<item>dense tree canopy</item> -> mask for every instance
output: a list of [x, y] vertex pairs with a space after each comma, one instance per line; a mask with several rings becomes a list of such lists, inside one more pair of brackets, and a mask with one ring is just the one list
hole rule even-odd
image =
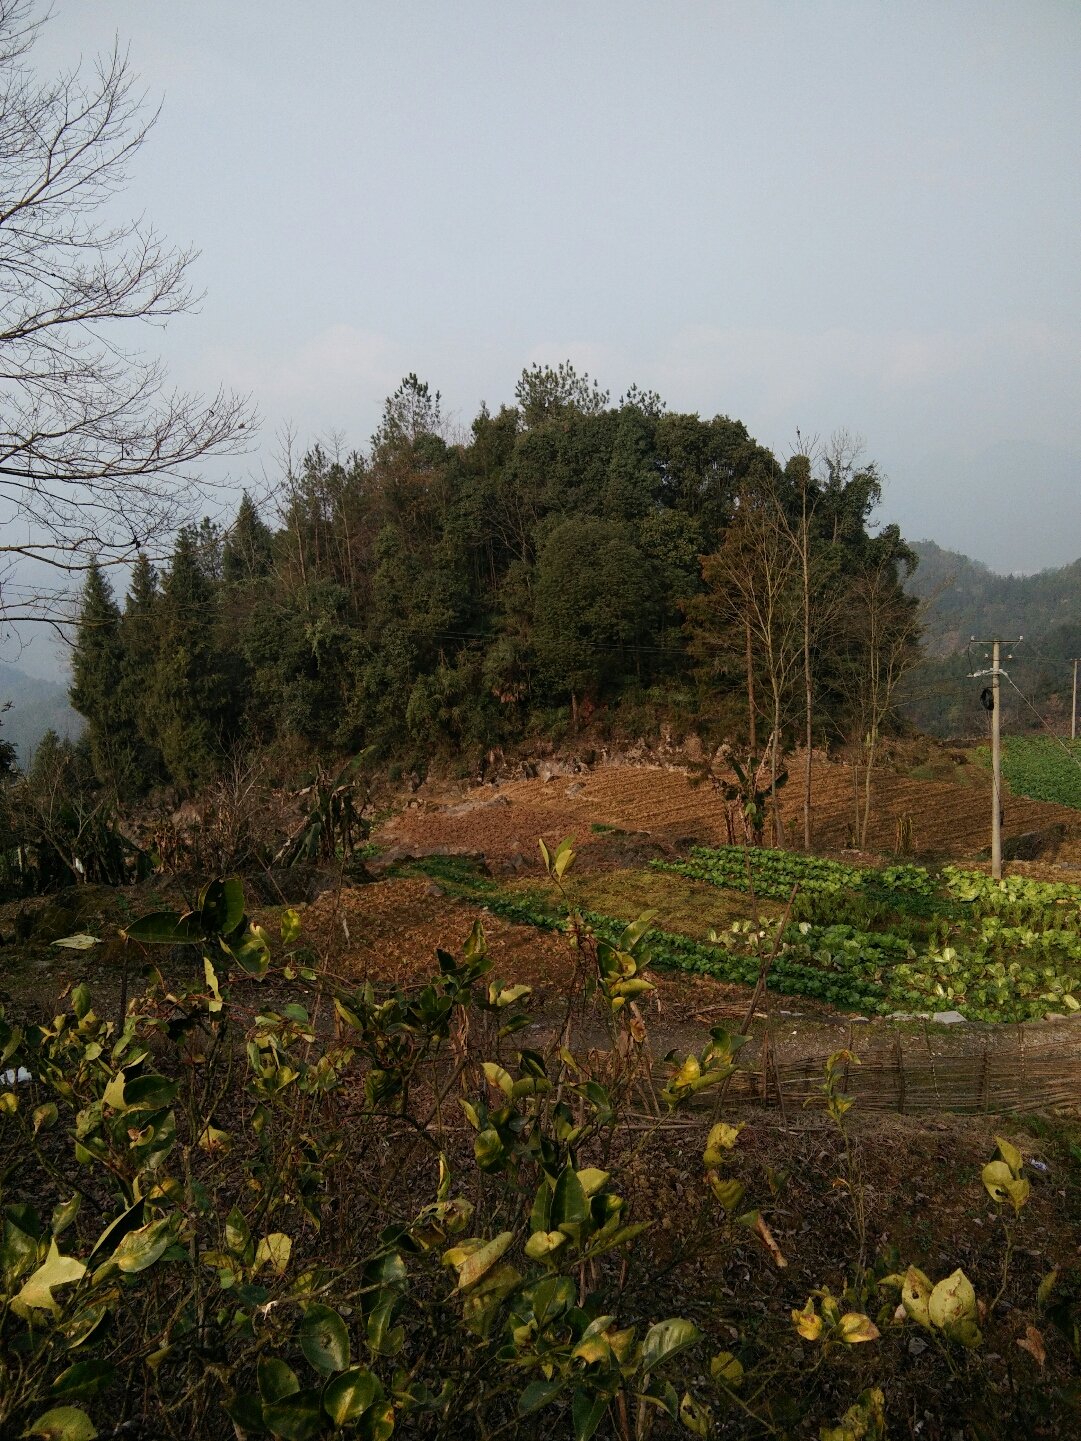
[[[876, 602], [909, 614], [899, 581], [910, 556], [894, 528], [874, 533], [869, 524], [879, 489], [874, 469], [777, 462], [736, 420], [667, 413], [658, 396], [632, 388], [615, 406], [595, 384], [568, 365], [526, 370], [516, 390], [518, 406], [479, 412], [466, 441], [450, 441], [435, 392], [411, 374], [390, 398], [368, 453], [330, 454], [317, 446], [281, 477], [279, 514], [263, 514], [245, 494], [231, 528], [183, 528], [161, 582], [143, 559], [121, 614], [94, 572], [86, 588], [74, 696], [95, 735], [117, 731], [116, 707], [123, 712], [126, 758], [138, 756], [144, 786], [164, 777], [188, 791], [212, 775], [235, 744], [296, 740], [316, 754], [372, 747], [374, 754], [412, 767], [441, 751], [474, 763], [492, 745], [578, 723], [582, 703], [602, 726], [629, 705], [645, 725], [677, 709], [701, 730], [745, 739], [756, 717], [789, 740], [802, 716], [818, 738], [837, 739], [856, 714], [845, 676], [867, 650], [858, 579], [874, 573]], [[811, 667], [816, 710], [800, 712]], [[94, 759], [104, 780], [110, 763], [99, 744]], [[122, 678], [118, 693], [99, 680], [107, 670]]]

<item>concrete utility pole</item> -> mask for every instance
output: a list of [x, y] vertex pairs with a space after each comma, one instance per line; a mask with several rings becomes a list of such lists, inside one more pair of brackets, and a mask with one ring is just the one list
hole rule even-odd
[[[992, 795], [991, 871], [993, 879], [1002, 879], [1002, 838], [1001, 833], [1002, 815], [1001, 736], [1001, 678], [1004, 673], [1001, 666], [1001, 640], [997, 636], [989, 642], [978, 642], [973, 636], [972, 643], [991, 644], [991, 669], [973, 673], [974, 678], [990, 674], [991, 678], [990, 698], [993, 782]], [[1016, 643], [1024, 639], [1019, 636]]]
[[1071, 741], [1076, 740], [1077, 702], [1078, 663], [1079, 657], [1073, 658], [1073, 682], [1072, 697], [1071, 720]]
[[1001, 830], [1002, 812], [1001, 789], [1001, 728], [1000, 641], [996, 637], [992, 644], [992, 760], [993, 781], [991, 867], [993, 879], [1001, 879], [1002, 869], [1002, 851]]

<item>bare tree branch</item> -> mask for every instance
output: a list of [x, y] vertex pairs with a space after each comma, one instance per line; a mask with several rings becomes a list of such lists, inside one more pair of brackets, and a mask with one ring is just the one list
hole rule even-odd
[[35, 0], [0, 0], [0, 518], [5, 528], [0, 553], [33, 557], [61, 570], [84, 570], [89, 556], [118, 561], [163, 538], [196, 513], [209, 488], [196, 469], [201, 461], [246, 450], [257, 421], [249, 400], [221, 389], [210, 399], [171, 389], [159, 361], [126, 342], [135, 322], [161, 324], [198, 304], [188, 279], [195, 252], [171, 247], [141, 217], [122, 224], [104, 220], [104, 209], [127, 184], [130, 163], [158, 118], [137, 90], [127, 54], [117, 46], [86, 73], [80, 68], [43, 81], [29, 63], [40, 23]]

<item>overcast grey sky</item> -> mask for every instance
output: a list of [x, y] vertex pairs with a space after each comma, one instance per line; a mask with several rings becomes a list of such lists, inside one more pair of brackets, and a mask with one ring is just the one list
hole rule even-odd
[[93, 55], [120, 37], [163, 116], [135, 167], [126, 206], [146, 213], [173, 241], [201, 248], [196, 280], [208, 292], [200, 313], [155, 336], [178, 381], [211, 390], [219, 380], [253, 393], [265, 420], [260, 452], [231, 470], [274, 473], [275, 435], [288, 420], [302, 443], [335, 430], [365, 446], [387, 395], [407, 370], [427, 378], [466, 425], [480, 403], [509, 401], [523, 365], [569, 357], [618, 395], [632, 381], [659, 390], [671, 408], [732, 415], [784, 455], [802, 435], [857, 431], [889, 478], [881, 518], [1009, 571], [1063, 564], [1081, 555], [1079, 223], [1081, 219], [1081, 5], [1069, 0], [988, 3], [575, 0], [527, 4], [476, 0], [184, 0], [60, 0], [36, 55], [42, 68]]

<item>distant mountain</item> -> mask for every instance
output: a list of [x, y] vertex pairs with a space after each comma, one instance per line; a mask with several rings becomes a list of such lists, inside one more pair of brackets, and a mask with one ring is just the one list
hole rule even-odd
[[920, 562], [908, 589], [926, 602], [926, 660], [906, 686], [905, 713], [916, 726], [932, 733], [958, 735], [983, 732], [987, 718], [978, 698], [986, 680], [970, 679], [970, 672], [985, 668], [987, 646], [972, 646], [971, 637], [983, 642], [996, 636], [1009, 641], [1024, 640], [1012, 647], [1012, 659], [1004, 662], [1009, 678], [1003, 688], [1003, 722], [1012, 730], [1033, 730], [1045, 724], [1058, 731], [1068, 731], [1072, 686], [1072, 658], [1081, 655], [1081, 560], [1031, 575], [1002, 575], [960, 553], [943, 549], [930, 540], [913, 543]]
[[0, 714], [0, 736], [15, 745], [21, 767], [25, 766], [33, 749], [48, 729], [53, 729], [62, 737], [76, 739], [83, 732], [84, 720], [69, 706], [66, 686], [28, 675], [12, 665], [0, 662], [0, 705], [10, 702], [10, 708]]

